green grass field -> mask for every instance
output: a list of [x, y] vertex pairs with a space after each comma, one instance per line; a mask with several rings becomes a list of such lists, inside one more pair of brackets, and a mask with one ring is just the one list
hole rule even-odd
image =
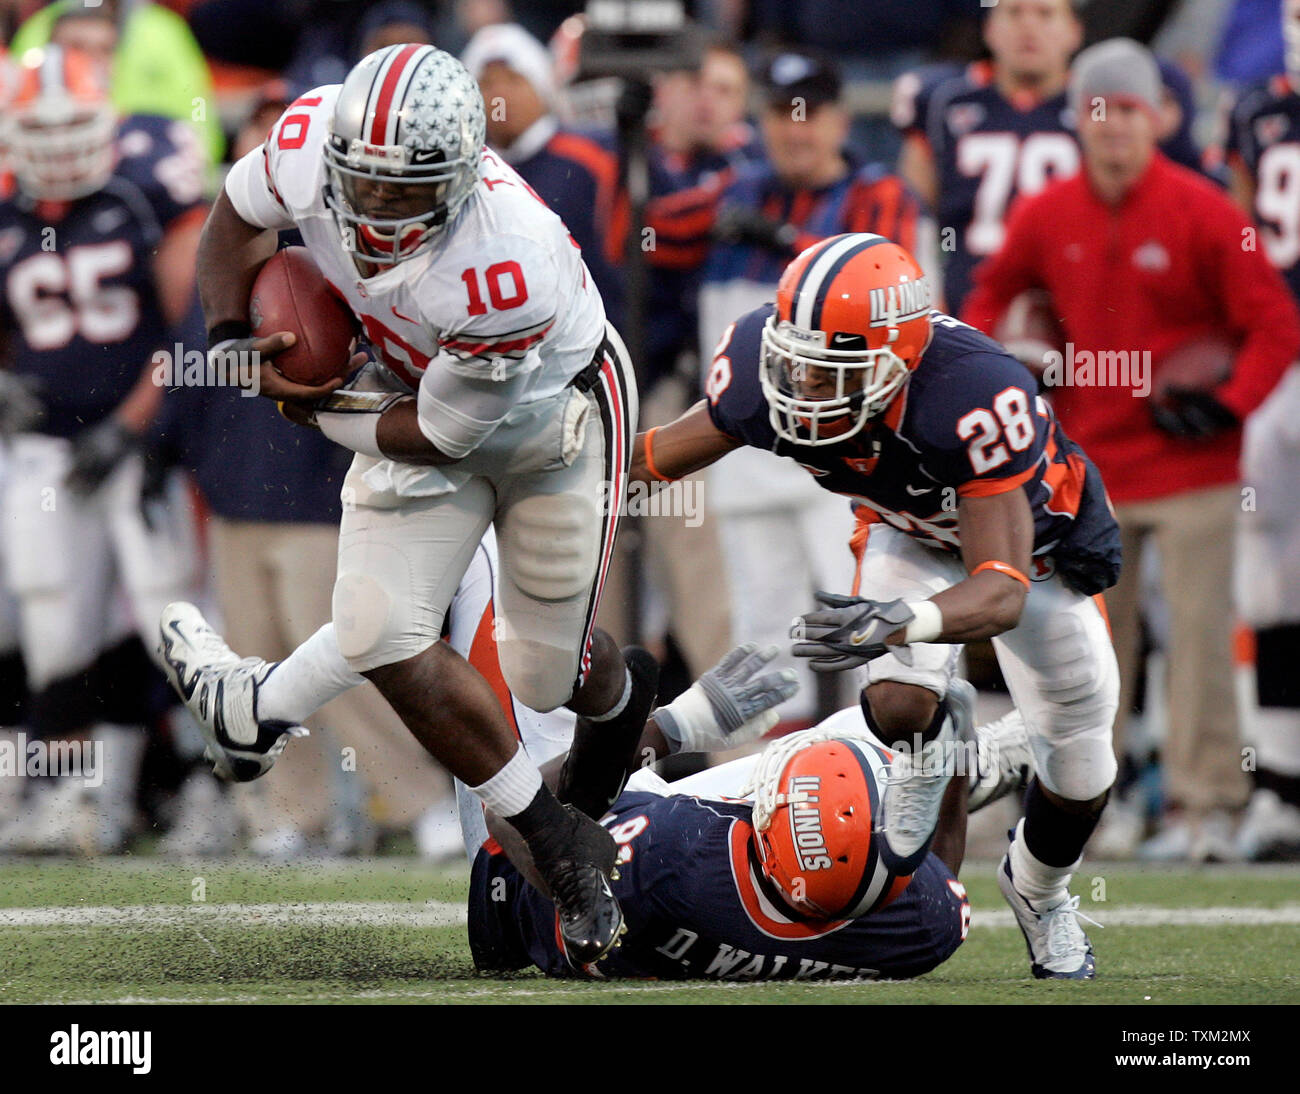
[[800, 1002], [979, 1003], [1300, 1003], [1300, 868], [1227, 868], [1169, 871], [1104, 864], [1085, 867], [1075, 880], [1082, 910], [1106, 926], [1088, 928], [1098, 955], [1099, 980], [1089, 984], [1051, 984], [1030, 980], [1023, 942], [995, 886], [992, 863], [972, 863], [962, 872], [975, 910], [970, 938], [953, 959], [928, 976], [910, 983], [842, 984], [584, 983], [549, 981], [535, 974], [492, 980], [474, 975], [462, 923], [466, 870], [435, 870], [410, 860], [393, 858], [280, 868], [248, 862], [195, 865], [131, 858], [91, 863], [56, 861], [0, 863], [0, 1002], [320, 1002], [437, 1003], [513, 1002], [776, 1003]]

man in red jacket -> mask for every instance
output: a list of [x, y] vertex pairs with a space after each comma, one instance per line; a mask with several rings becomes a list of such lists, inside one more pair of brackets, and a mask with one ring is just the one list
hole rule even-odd
[[[1168, 796], [1180, 808], [1161, 842], [1165, 858], [1229, 858], [1233, 814], [1246, 800], [1232, 676], [1231, 635], [1234, 613], [1230, 595], [1233, 529], [1243, 501], [1238, 486], [1242, 421], [1264, 400], [1300, 349], [1300, 318], [1284, 283], [1255, 244], [1255, 234], [1237, 208], [1209, 182], [1165, 159], [1156, 149], [1160, 78], [1154, 58], [1134, 41], [1106, 40], [1079, 55], [1072, 68], [1071, 101], [1076, 113], [1085, 170], [1020, 203], [1013, 211], [1002, 250], [980, 266], [962, 317], [989, 332], [1015, 296], [1032, 287], [1046, 289], [1068, 337], [1066, 353], [1045, 362], [1059, 419], [1101, 469], [1123, 531], [1124, 575], [1107, 596], [1123, 685], [1120, 720], [1131, 706], [1138, 642], [1138, 594], [1142, 542], [1155, 535], [1170, 614], [1169, 732], [1164, 751]], [[1216, 383], [1161, 369], [1173, 350], [1218, 336], [1232, 344], [1230, 375]]]

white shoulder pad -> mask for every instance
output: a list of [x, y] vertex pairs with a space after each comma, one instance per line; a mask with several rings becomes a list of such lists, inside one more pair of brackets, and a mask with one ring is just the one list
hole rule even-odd
[[272, 127], [261, 149], [262, 182], [273, 201], [294, 221], [321, 206], [320, 194], [324, 179], [323, 148], [339, 85], [329, 85], [312, 90], [292, 103]]

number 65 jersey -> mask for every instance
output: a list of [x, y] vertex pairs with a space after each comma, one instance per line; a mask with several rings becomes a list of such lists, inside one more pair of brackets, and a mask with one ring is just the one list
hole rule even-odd
[[766, 305], [740, 318], [722, 337], [706, 382], [707, 407], [714, 426], [736, 440], [795, 460], [825, 489], [853, 498], [860, 526], [883, 522], [935, 549], [960, 553], [958, 510], [961, 499], [1024, 490], [1031, 509], [1035, 531], [1033, 579], [1045, 579], [1056, 571], [1074, 590], [1090, 596], [1112, 586], [1119, 576], [1120, 535], [1096, 467], [1062, 429], [1028, 371], [995, 341], [950, 316], [931, 311], [932, 337], [905, 387], [887, 409], [861, 432], [841, 443], [814, 448], [778, 438], [760, 382], [761, 334], [773, 306]]
[[507, 380], [529, 374], [518, 401], [526, 404], [558, 393], [591, 361], [605, 336], [604, 307], [575, 243], [561, 221], [510, 167], [486, 150], [481, 156], [478, 186], [428, 250], [364, 278], [342, 243], [341, 231], [323, 198], [326, 174], [322, 151], [340, 84], [315, 89], [292, 104], [272, 128], [263, 146], [249, 153], [232, 168], [224, 187], [238, 215], [250, 224], [279, 230], [297, 227], [319, 270], [361, 321], [374, 352], [398, 381], [414, 391], [431, 364], [462, 376]]

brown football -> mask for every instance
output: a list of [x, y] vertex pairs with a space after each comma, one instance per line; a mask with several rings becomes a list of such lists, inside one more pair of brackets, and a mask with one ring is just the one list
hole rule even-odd
[[290, 331], [296, 335], [296, 344], [273, 358], [275, 368], [290, 381], [315, 386], [348, 375], [352, 344], [359, 331], [357, 320], [346, 303], [337, 296], [304, 247], [290, 247], [279, 251], [263, 266], [255, 281], [250, 298], [250, 319], [255, 337], [264, 337], [280, 331]]
[[1153, 365], [1152, 397], [1164, 403], [1167, 390], [1171, 387], [1187, 388], [1202, 391], [1209, 391], [1227, 379], [1231, 372], [1232, 362], [1238, 348], [1237, 343], [1221, 335], [1208, 334], [1189, 341], [1166, 354]]

